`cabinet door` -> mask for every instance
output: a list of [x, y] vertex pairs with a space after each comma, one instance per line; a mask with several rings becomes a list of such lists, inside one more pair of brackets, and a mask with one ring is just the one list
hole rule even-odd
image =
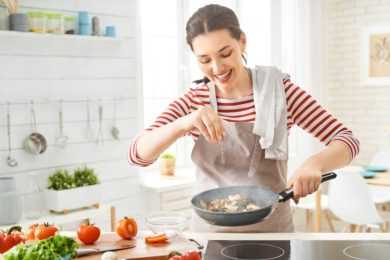
[[161, 200], [164, 204], [164, 202], [169, 202], [183, 199], [187, 198], [191, 198], [192, 194], [192, 189], [189, 187], [185, 188], [170, 191], [164, 192], [161, 195]]

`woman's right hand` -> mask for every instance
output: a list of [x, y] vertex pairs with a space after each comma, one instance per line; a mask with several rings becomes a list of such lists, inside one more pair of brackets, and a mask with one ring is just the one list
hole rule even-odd
[[217, 112], [210, 106], [205, 106], [201, 108], [182, 118], [183, 122], [183, 128], [186, 133], [194, 129], [198, 129], [201, 135], [205, 137], [207, 141], [213, 143], [217, 143], [221, 141], [225, 135], [224, 128], [223, 129], [222, 119], [219, 117]]

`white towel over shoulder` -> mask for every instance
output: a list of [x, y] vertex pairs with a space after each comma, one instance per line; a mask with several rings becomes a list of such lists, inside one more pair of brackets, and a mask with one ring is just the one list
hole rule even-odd
[[253, 83], [253, 92], [256, 115], [255, 121], [253, 129], [253, 133], [260, 136], [260, 144], [263, 149], [265, 149], [265, 159], [288, 160], [288, 140], [287, 117], [287, 110], [286, 99], [283, 82], [284, 79], [289, 78], [289, 75], [283, 73], [278, 69], [274, 67], [262, 66], [256, 66], [251, 72]]

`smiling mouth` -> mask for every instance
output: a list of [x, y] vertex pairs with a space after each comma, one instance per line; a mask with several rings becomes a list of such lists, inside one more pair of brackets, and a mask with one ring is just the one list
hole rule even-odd
[[219, 82], [223, 83], [227, 82], [230, 78], [232, 73], [232, 69], [227, 72], [223, 74], [217, 75], [215, 75], [215, 77]]

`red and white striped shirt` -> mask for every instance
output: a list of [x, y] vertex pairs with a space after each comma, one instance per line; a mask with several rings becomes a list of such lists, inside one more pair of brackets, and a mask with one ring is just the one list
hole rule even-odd
[[[353, 158], [359, 153], [359, 140], [353, 136], [352, 132], [322, 107], [312, 96], [288, 79], [283, 81], [286, 95], [288, 118], [287, 122], [288, 130], [290, 130], [292, 126], [296, 125], [305, 130], [319, 140], [327, 145], [334, 140], [338, 140], [346, 144], [350, 151]], [[202, 83], [193, 87], [185, 94], [171, 103], [168, 107], [155, 121], [152, 125], [145, 130], [150, 131], [163, 125], [170, 123], [183, 116], [187, 115], [203, 106], [210, 105], [209, 96], [209, 89], [206, 84]], [[227, 99], [217, 96], [218, 113], [221, 118], [230, 122], [255, 122], [255, 109], [253, 93], [249, 96], [237, 99]], [[129, 162], [134, 165], [147, 166], [155, 161], [147, 161], [143, 160], [137, 156], [137, 138], [130, 144], [129, 155]], [[190, 132], [195, 141], [199, 136], [199, 131], [195, 130]]]

